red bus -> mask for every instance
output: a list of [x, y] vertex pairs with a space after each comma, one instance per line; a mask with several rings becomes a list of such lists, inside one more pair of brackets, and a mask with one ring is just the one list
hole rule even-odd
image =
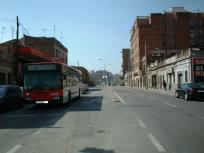
[[60, 63], [54, 62], [45, 62], [43, 63], [33, 63], [25, 64], [24, 67], [24, 96], [25, 100], [29, 101], [33, 101], [37, 104], [65, 103], [68, 102], [73, 98], [76, 97], [80, 97], [82, 89], [82, 72], [74, 68]]

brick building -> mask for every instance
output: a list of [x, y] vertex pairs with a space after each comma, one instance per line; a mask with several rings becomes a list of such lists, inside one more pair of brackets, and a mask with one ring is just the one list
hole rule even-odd
[[[131, 40], [131, 48], [132, 52], [131, 53], [132, 68], [131, 70], [132, 72], [133, 86], [143, 87], [144, 83], [144, 64], [142, 61], [142, 59], [148, 60], [144, 63], [149, 63], [156, 59], [160, 58], [162, 60], [171, 56], [175, 54], [179, 50], [191, 48], [193, 47], [202, 48], [204, 47], [204, 13], [194, 12], [190, 12], [186, 11], [183, 7], [174, 7], [171, 11], [162, 13], [151, 13], [150, 16], [141, 16], [137, 17], [132, 28], [130, 42]], [[146, 56], [144, 59], [145, 53], [146, 49]]]
[[130, 49], [128, 48], [124, 48], [126, 49], [122, 49], [122, 63], [123, 61], [122, 66], [122, 73], [124, 79], [125, 74], [130, 71], [130, 65], [131, 67], [130, 62]]
[[63, 63], [66, 64], [68, 63], [67, 58], [68, 53], [68, 49], [62, 45], [63, 44], [56, 39], [57, 38], [51, 37], [35, 37], [24, 35], [24, 36], [20, 41], [23, 46], [34, 48], [42, 51], [47, 53], [52, 57], [54, 61], [58, 61]]
[[[15, 41], [9, 41], [8, 43], [4, 43], [0, 44], [0, 85], [3, 84], [11, 84], [12, 82], [13, 62], [14, 64], [14, 52], [13, 52], [15, 45]], [[7, 44], [9, 43], [10, 45]]]
[[67, 52], [68, 52], [67, 48], [62, 45], [58, 40], [54, 38], [38, 37], [33, 37], [24, 35], [25, 36], [23, 38], [19, 40], [19, 42], [18, 60], [17, 61], [16, 48], [16, 40], [11, 40], [0, 44], [0, 84], [13, 84], [17, 83], [17, 84], [22, 86], [23, 82], [23, 63], [38, 62], [55, 61], [67, 64]]

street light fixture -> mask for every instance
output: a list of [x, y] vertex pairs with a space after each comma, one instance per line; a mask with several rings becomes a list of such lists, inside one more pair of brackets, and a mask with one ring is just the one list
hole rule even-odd
[[105, 86], [107, 82], [106, 71], [106, 67], [105, 60], [101, 59], [100, 59], [97, 60], [103, 61], [104, 67], [104, 74]]

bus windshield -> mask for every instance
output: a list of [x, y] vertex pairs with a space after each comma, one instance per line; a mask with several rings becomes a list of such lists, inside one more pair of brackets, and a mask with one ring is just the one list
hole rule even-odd
[[27, 72], [24, 77], [24, 88], [25, 90], [38, 89], [42, 90], [43, 89], [59, 89], [61, 86], [61, 80], [59, 72], [53, 71], [39, 71], [37, 72]]

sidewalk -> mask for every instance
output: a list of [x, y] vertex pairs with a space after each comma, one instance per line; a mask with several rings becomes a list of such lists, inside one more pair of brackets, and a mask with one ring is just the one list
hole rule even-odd
[[[175, 91], [173, 90], [168, 90], [160, 89], [148, 88], [148, 91], [146, 88], [142, 88], [141, 86], [141, 88], [137, 87], [132, 87], [132, 90], [133, 89], [144, 91], [150, 92], [153, 93], [157, 93], [161, 94], [174, 96], [175, 95]], [[127, 86], [124, 86], [130, 88], [131, 88], [131, 87]]]

